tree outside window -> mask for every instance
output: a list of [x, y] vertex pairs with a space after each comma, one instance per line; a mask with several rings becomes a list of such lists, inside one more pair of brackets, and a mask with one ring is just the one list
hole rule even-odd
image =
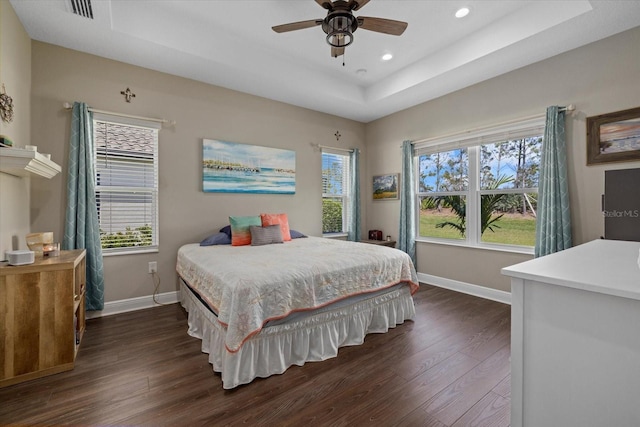
[[482, 243], [533, 247], [535, 243], [535, 222], [537, 206], [537, 190], [542, 139], [541, 135], [526, 137], [418, 155], [419, 237], [469, 242], [473, 244]]

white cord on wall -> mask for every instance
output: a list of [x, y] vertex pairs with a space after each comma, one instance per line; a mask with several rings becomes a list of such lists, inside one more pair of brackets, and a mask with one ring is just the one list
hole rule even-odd
[[153, 298], [153, 302], [157, 305], [163, 306], [167, 305], [171, 305], [172, 304], [167, 304], [161, 303], [156, 299], [156, 295], [157, 295], [161, 280], [157, 272], [153, 272], [152, 274], [151, 272], [153, 283], [154, 281], [154, 290], [152, 298]]

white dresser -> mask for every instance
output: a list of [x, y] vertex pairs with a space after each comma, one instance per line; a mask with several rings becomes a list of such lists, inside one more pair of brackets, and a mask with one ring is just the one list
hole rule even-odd
[[511, 277], [512, 307], [511, 348], [511, 426], [516, 427], [563, 427], [640, 426], [640, 268], [639, 263], [640, 242], [597, 240], [567, 250], [501, 269], [503, 274]]

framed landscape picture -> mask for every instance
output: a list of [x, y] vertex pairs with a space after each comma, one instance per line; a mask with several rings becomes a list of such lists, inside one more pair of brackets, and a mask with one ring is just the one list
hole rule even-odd
[[216, 140], [203, 139], [203, 148], [202, 166], [203, 172], [203, 192], [238, 193], [277, 194], [295, 194], [295, 151]]
[[640, 160], [640, 107], [587, 118], [587, 165], [611, 162]]
[[399, 199], [399, 181], [400, 173], [393, 173], [395, 174], [377, 175], [373, 175], [373, 200], [395, 200]]

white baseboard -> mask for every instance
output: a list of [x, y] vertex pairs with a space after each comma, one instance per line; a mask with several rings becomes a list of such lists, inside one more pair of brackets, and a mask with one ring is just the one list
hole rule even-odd
[[511, 293], [509, 292], [493, 289], [482, 286], [467, 283], [427, 274], [422, 273], [418, 273], [418, 278], [420, 282], [475, 296], [495, 301], [506, 304], [511, 304]]
[[87, 311], [86, 316], [87, 319], [102, 317], [127, 312], [150, 308], [158, 306], [161, 304], [172, 304], [178, 302], [178, 291], [156, 294], [155, 300], [160, 304], [155, 303], [152, 295], [110, 302], [106, 302], [103, 310], [99, 311]]

